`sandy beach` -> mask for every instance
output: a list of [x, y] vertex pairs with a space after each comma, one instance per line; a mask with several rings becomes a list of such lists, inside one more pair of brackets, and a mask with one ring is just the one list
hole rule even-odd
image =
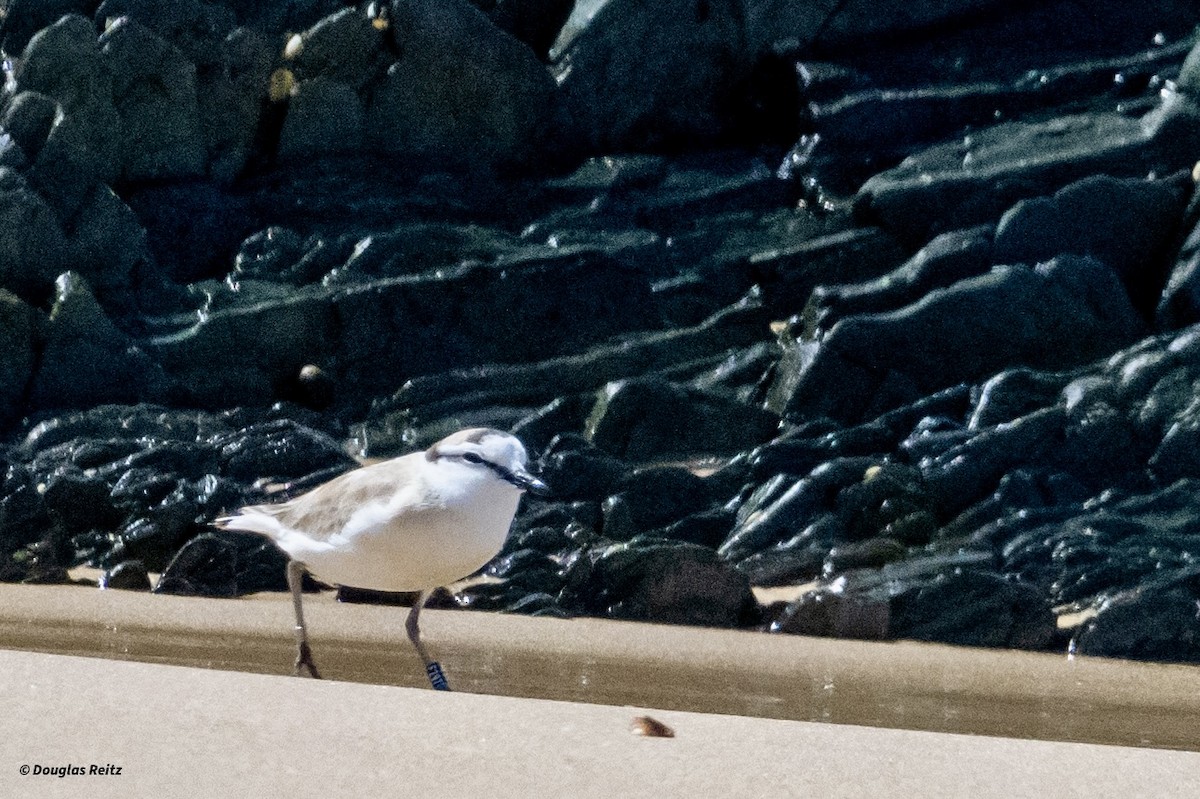
[[[871, 643], [582, 619], [545, 619], [476, 612], [431, 610], [423, 620], [428, 642], [445, 667], [455, 693], [428, 691], [419, 663], [402, 639], [403, 608], [338, 604], [329, 593], [308, 597], [314, 649], [329, 681], [291, 678], [290, 606], [282, 593], [235, 600], [169, 597], [77, 587], [6, 585], [0, 587], [0, 706], [6, 755], [0, 766], [0, 793], [13, 796], [128, 795], [169, 788], [172, 795], [339, 793], [352, 785], [359, 796], [411, 795], [493, 789], [542, 795], [741, 795], [1020, 796], [1049, 784], [1076, 786], [1086, 796], [1146, 796], [1152, 779], [1156, 796], [1184, 795], [1200, 768], [1200, 753], [1200, 742], [1196, 668], [899, 642]], [[120, 766], [124, 775], [20, 776], [19, 766], [78, 764]], [[643, 738], [629, 731], [632, 719], [644, 713], [675, 729], [675, 738]]]
[[[0, 792], [7, 796], [359, 796], [648, 796], [1001, 797], [1042, 795], [1091, 797], [1190, 796], [1200, 767], [1200, 755], [1193, 753], [928, 733], [708, 714], [432, 691], [4, 651], [0, 663], [6, 677], [0, 692], [4, 761], [0, 766]], [[21, 776], [21, 766], [93, 766], [121, 769], [116, 775]], [[631, 718], [647, 712], [674, 729], [674, 738], [646, 738], [630, 733]]]

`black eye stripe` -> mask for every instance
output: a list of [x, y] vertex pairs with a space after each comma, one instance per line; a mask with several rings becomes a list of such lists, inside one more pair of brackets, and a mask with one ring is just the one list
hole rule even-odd
[[485, 459], [477, 453], [467, 452], [458, 456], [463, 460], [470, 463], [482, 465], [489, 469], [502, 479], [514, 485], [520, 486], [521, 482], [513, 472], [501, 465]]

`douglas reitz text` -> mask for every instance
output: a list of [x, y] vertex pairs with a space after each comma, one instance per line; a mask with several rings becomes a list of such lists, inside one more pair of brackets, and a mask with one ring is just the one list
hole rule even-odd
[[21, 772], [30, 776], [53, 776], [57, 777], [76, 776], [116, 776], [121, 774], [122, 767], [112, 764], [67, 765], [57, 766], [34, 765], [22, 767]]

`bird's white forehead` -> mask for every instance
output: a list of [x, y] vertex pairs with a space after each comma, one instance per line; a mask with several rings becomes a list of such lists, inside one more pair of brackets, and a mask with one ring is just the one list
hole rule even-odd
[[479, 453], [488, 460], [499, 463], [518, 463], [523, 466], [527, 463], [528, 457], [523, 444], [515, 437], [507, 433], [489, 428], [469, 428], [450, 435], [435, 444], [427, 450], [426, 456], [429, 460], [469, 452]]

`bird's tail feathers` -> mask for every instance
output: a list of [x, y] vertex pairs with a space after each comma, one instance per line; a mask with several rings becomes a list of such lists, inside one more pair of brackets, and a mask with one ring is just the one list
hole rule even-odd
[[283, 530], [273, 515], [256, 506], [242, 508], [237, 514], [219, 517], [212, 522], [220, 530], [232, 530], [256, 533], [277, 539]]

